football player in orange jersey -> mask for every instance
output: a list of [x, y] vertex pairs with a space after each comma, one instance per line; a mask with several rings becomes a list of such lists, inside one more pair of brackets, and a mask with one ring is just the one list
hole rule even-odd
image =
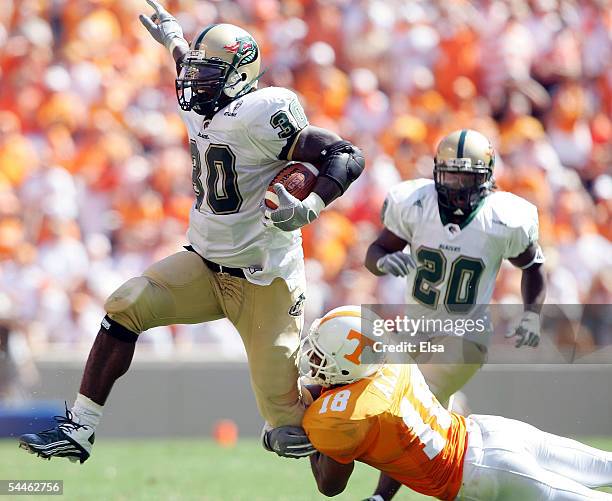
[[374, 313], [356, 306], [344, 306], [331, 311], [313, 324], [300, 349], [300, 371], [323, 389], [307, 409], [302, 425], [318, 453], [310, 456], [312, 471], [320, 491], [327, 496], [337, 495], [345, 489], [356, 460], [370, 465], [418, 492], [444, 500], [464, 499], [472, 501], [517, 500], [579, 500], [612, 499], [612, 495], [591, 489], [612, 485], [612, 454], [566, 438], [543, 432], [526, 423], [497, 416], [471, 415], [467, 417], [446, 410], [432, 394], [416, 364], [388, 365], [376, 357], [376, 343], [385, 341], [373, 335]]

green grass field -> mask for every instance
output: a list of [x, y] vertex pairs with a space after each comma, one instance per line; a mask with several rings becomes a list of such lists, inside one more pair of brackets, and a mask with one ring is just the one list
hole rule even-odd
[[[143, 440], [133, 441], [101, 440], [96, 445], [91, 459], [83, 465], [73, 464], [64, 459], [42, 460], [19, 449], [15, 441], [0, 441], [0, 479], [64, 480], [64, 497], [36, 496], [36, 499], [63, 500], [159, 500], [270, 501], [275, 500], [300, 501], [324, 499], [317, 491], [306, 460], [284, 460], [262, 450], [256, 440], [242, 440], [235, 448], [225, 449], [205, 440]], [[355, 501], [369, 495], [376, 482], [377, 472], [359, 463], [344, 494], [334, 499]], [[612, 451], [612, 438], [587, 440], [590, 445]], [[396, 499], [406, 501], [430, 499], [402, 489]], [[31, 497], [13, 496], [17, 500]], [[12, 497], [2, 496], [2, 501]]]

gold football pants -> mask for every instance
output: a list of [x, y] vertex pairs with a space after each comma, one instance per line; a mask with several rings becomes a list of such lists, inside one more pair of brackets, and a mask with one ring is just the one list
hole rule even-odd
[[303, 320], [301, 311], [295, 316], [288, 314], [304, 292], [303, 285], [291, 291], [283, 279], [277, 278], [268, 286], [254, 285], [247, 280], [211, 271], [196, 253], [184, 250], [151, 265], [140, 277], [130, 279], [109, 297], [104, 306], [108, 316], [131, 331], [139, 334], [153, 327], [177, 324], [194, 324], [225, 318], [229, 319], [239, 332], [247, 353], [252, 386], [261, 415], [274, 427], [285, 425], [300, 425], [304, 410], [298, 394], [296, 357]]

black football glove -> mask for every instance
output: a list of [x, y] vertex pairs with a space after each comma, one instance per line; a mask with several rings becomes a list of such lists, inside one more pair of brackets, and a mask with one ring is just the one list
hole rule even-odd
[[303, 428], [298, 426], [282, 426], [277, 428], [269, 429], [264, 428], [262, 435], [262, 442], [265, 449], [269, 451], [273, 452], [282, 457], [294, 458], [295, 459], [309, 456], [317, 452], [310, 442]]

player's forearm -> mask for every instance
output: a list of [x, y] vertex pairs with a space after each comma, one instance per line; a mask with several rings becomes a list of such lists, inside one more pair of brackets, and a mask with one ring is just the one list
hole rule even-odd
[[354, 468], [354, 460], [347, 464], [338, 463], [320, 452], [317, 452], [309, 456], [312, 471], [316, 481], [319, 491], [323, 494], [329, 497], [335, 496], [344, 491]]
[[384, 257], [389, 251], [383, 247], [375, 242], [369, 246], [367, 252], [365, 262], [365, 267], [373, 274], [377, 276], [382, 276], [384, 273], [378, 268], [377, 264], [380, 258]]
[[525, 310], [533, 311], [539, 313], [544, 302], [546, 294], [546, 281], [543, 264], [535, 264], [527, 268], [522, 271], [521, 288], [521, 292], [523, 304]]
[[316, 482], [317, 482], [317, 486], [319, 483], [320, 474], [319, 467], [319, 460], [321, 456], [320, 452], [316, 452], [316, 453], [309, 456], [310, 463], [312, 472]]
[[323, 494], [330, 497], [335, 495], [339, 493], [333, 486], [329, 485], [329, 482], [327, 481], [323, 472], [323, 468], [321, 463], [323, 462], [323, 455], [318, 452], [309, 456], [310, 459], [311, 469], [319, 490]]
[[378, 484], [374, 493], [374, 496], [380, 496], [384, 501], [388, 501], [393, 498], [400, 488], [402, 484], [396, 480], [390, 477], [383, 473], [381, 473]]
[[180, 75], [181, 69], [181, 64], [184, 57], [189, 51], [189, 45], [178, 45], [180, 46], [175, 46], [171, 52], [171, 54], [175, 62], [177, 75]]
[[321, 198], [327, 207], [333, 200], [339, 197], [342, 193], [337, 184], [331, 180], [325, 177], [318, 177], [313, 192], [318, 194]]

